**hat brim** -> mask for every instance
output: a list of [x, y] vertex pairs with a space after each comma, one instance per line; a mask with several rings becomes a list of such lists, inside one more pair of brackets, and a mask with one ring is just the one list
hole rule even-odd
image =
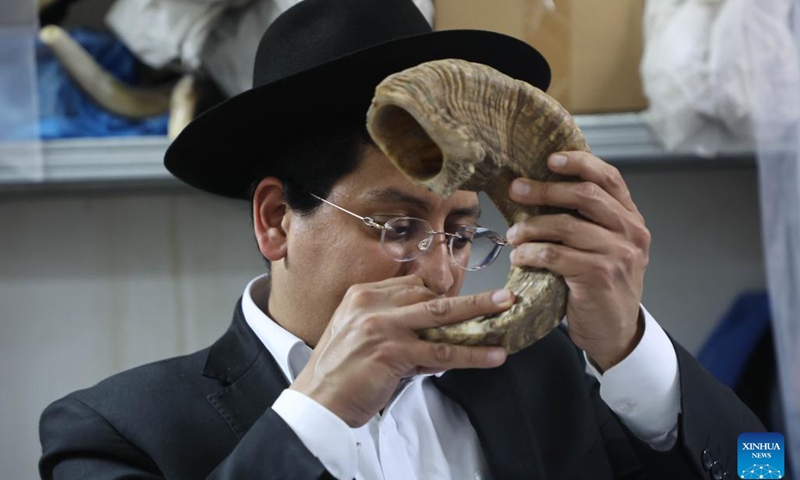
[[208, 110], [192, 121], [170, 145], [165, 155], [165, 166], [175, 176], [190, 185], [212, 193], [235, 198], [247, 198], [247, 192], [258, 175], [282, 176], [298, 165], [284, 165], [269, 158], [278, 151], [300, 141], [311, 131], [346, 115], [362, 112], [365, 118], [376, 86], [388, 75], [428, 61], [447, 58], [457, 58], [488, 65], [513, 78], [524, 81], [543, 90], [549, 85], [550, 71], [547, 62], [533, 47], [515, 38], [494, 32], [471, 30], [451, 30], [434, 32], [397, 39], [349, 54], [277, 81], [248, 90], [225, 101]]

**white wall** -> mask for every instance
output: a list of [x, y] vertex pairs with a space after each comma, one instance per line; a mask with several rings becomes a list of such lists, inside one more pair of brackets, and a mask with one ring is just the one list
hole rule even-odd
[[24, 198], [12, 197], [0, 198], [0, 293], [0, 383], [5, 386], [0, 394], [0, 479], [24, 480], [37, 478], [35, 466], [39, 452], [37, 426], [38, 416], [48, 403], [76, 388], [86, 387], [115, 372], [150, 361], [203, 348], [227, 328], [235, 302], [249, 278], [265, 271], [249, 232], [249, 208], [244, 203], [222, 200], [185, 191], [178, 193], [59, 195]]
[[[0, 478], [23, 480], [38, 478], [35, 465], [39, 454], [37, 418], [47, 404], [72, 390], [91, 385], [110, 374], [146, 362], [196, 350], [210, 343], [227, 328], [232, 309], [247, 280], [265, 270], [250, 234], [249, 207], [243, 203], [215, 198], [186, 190], [169, 191], [65, 192], [0, 196], [0, 348]], [[625, 176], [652, 233], [653, 241], [644, 302], [657, 319], [689, 349], [695, 351], [738, 291], [764, 286], [759, 233], [756, 177], [754, 168], [717, 168], [665, 171], [630, 170]], [[500, 266], [493, 278], [473, 274], [470, 291], [503, 285], [507, 268]]]
[[632, 192], [652, 234], [651, 261], [648, 271], [643, 303], [671, 334], [692, 352], [697, 352], [718, 320], [725, 313], [737, 294], [746, 290], [765, 290], [765, 278], [761, 241], [757, 175], [754, 167], [749, 168], [643, 173], [632, 173], [626, 176]]

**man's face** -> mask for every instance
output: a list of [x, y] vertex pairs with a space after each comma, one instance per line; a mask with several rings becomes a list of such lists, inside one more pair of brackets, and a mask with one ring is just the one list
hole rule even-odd
[[[310, 214], [301, 216], [288, 212], [287, 254], [273, 281], [273, 295], [288, 295], [292, 305], [281, 314], [302, 314], [307, 321], [312, 319], [315, 325], [307, 340], [317, 341], [350, 285], [373, 282], [405, 275], [418, 275], [429, 289], [442, 296], [456, 296], [461, 289], [466, 271], [455, 264], [449, 256], [447, 241], [443, 235], [437, 235], [430, 249], [413, 261], [399, 262], [390, 259], [381, 248], [381, 230], [364, 225], [361, 220], [323, 203], [317, 210]], [[459, 191], [445, 200], [423, 188], [413, 184], [400, 173], [378, 149], [368, 148], [359, 168], [335, 184], [327, 200], [361, 216], [369, 216], [381, 223], [399, 215], [426, 219], [436, 231], [454, 231], [457, 226], [476, 224], [479, 213], [478, 197], [475, 192]]]

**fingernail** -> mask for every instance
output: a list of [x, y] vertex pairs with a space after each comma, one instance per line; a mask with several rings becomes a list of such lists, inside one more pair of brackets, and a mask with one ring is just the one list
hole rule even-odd
[[511, 187], [512, 193], [519, 196], [525, 196], [529, 194], [530, 190], [530, 185], [526, 182], [520, 179], [517, 179], [512, 182]]
[[517, 227], [518, 226], [514, 225], [507, 232], [506, 237], [509, 241], [513, 242], [516, 236], [517, 232]]
[[504, 290], [499, 290], [493, 293], [492, 298], [493, 302], [497, 304], [505, 304], [511, 300], [511, 294], [509, 290], [503, 289]]
[[488, 360], [491, 364], [499, 365], [502, 364], [505, 360], [507, 356], [505, 350], [501, 349], [493, 349], [487, 354]]
[[549, 163], [551, 167], [555, 167], [557, 168], [562, 167], [566, 164], [568, 159], [565, 155], [559, 154], [554, 154], [549, 157]]

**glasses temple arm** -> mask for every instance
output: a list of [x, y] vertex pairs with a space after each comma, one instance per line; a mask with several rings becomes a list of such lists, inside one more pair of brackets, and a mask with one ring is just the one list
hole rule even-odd
[[386, 227], [376, 222], [372, 218], [368, 217], [363, 217], [331, 202], [314, 194], [309, 192], [309, 195], [343, 212], [360, 219], [368, 226], [381, 229], [385, 229]]

